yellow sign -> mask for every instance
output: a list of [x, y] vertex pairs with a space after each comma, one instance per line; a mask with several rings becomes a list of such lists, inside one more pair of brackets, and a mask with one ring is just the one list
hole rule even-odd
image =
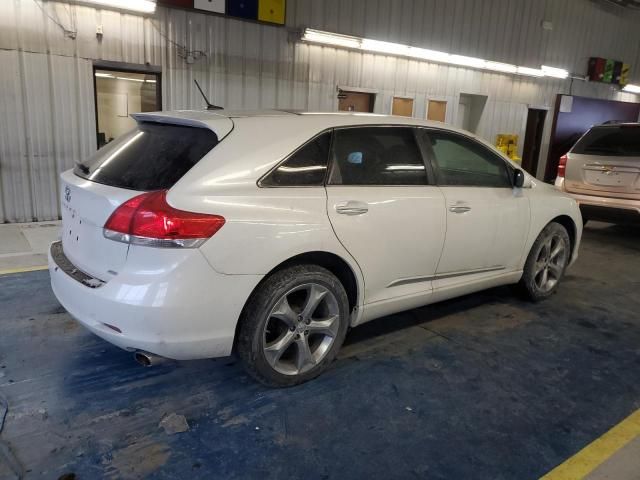
[[285, 24], [285, 0], [259, 0], [258, 5], [258, 20], [260, 21], [278, 24]]

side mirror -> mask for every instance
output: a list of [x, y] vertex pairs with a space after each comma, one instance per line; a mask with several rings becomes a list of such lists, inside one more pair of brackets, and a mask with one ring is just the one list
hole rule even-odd
[[525, 182], [525, 176], [524, 172], [520, 169], [515, 169], [513, 173], [513, 186], [517, 188], [522, 188]]

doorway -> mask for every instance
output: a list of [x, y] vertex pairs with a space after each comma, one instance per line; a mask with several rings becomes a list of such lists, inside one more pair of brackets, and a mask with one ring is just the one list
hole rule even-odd
[[119, 136], [134, 128], [137, 123], [129, 116], [134, 113], [158, 111], [162, 109], [161, 98], [160, 74], [128, 70], [118, 70], [94, 67], [94, 82], [96, 117], [97, 146], [100, 148]]
[[542, 138], [547, 111], [543, 109], [528, 108], [528, 112], [522, 158], [522, 168], [533, 176], [536, 176], [541, 148]]
[[477, 133], [478, 128], [488, 97], [483, 95], [461, 93], [459, 99], [458, 110], [456, 116], [455, 125], [459, 128], [466, 130], [473, 133]]
[[432, 121], [436, 121], [444, 123], [446, 116], [446, 109], [447, 101], [429, 100], [427, 107], [427, 119]]
[[372, 113], [374, 105], [375, 95], [371, 93], [355, 92], [340, 90], [338, 95], [339, 101], [338, 109], [342, 111], [363, 112]]
[[413, 116], [413, 104], [414, 102], [412, 98], [398, 97], [394, 97], [392, 105], [392, 115], [411, 117]]

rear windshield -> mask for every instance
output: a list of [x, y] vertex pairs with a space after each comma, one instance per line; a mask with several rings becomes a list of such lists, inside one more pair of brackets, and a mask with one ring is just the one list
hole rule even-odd
[[572, 150], [572, 153], [580, 154], [610, 156], [640, 156], [640, 126], [608, 126], [606, 127], [594, 127], [578, 141]]
[[75, 174], [95, 182], [121, 188], [144, 191], [166, 189], [171, 187], [205, 155], [218, 144], [218, 139], [215, 133], [208, 129], [153, 123], [141, 123], [133, 130], [111, 142], [83, 162], [76, 165]]

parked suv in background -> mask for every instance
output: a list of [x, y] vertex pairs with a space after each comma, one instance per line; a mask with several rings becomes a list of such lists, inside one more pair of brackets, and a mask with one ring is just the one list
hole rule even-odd
[[555, 185], [558, 189], [571, 195], [579, 203], [584, 223], [590, 219], [618, 222], [640, 222], [640, 123], [619, 123], [595, 126], [585, 133], [569, 152], [560, 159]]

